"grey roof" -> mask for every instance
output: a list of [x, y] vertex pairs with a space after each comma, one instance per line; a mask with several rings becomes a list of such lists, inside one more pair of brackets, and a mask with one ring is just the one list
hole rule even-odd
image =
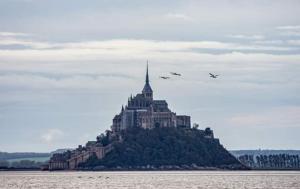
[[168, 112], [171, 110], [169, 110], [167, 102], [164, 100], [154, 100], [153, 103], [153, 108], [155, 112]]
[[146, 93], [150, 93], [151, 92], [152, 93], [153, 92], [151, 87], [149, 83], [146, 83], [144, 86], [143, 91], [141, 92]]
[[155, 100], [154, 99], [153, 104], [162, 105], [167, 105], [167, 104], [166, 100]]

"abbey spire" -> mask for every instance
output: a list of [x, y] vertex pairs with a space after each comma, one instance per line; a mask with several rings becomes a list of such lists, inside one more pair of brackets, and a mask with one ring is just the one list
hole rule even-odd
[[148, 62], [147, 60], [147, 64], [146, 75], [146, 84], [149, 84], [149, 80], [148, 69]]
[[152, 89], [150, 85], [149, 79], [148, 66], [148, 60], [147, 62], [146, 77], [144, 88], [143, 87], [142, 93], [145, 97], [151, 99], [152, 101], [153, 97], [153, 93]]

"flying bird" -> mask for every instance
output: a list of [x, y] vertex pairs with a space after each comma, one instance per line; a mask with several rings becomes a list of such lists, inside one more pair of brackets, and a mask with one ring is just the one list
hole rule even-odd
[[162, 79], [170, 79], [170, 77], [162, 76], [159, 77]]
[[216, 78], [220, 75], [214, 75], [216, 74], [209, 73], [210, 75], [210, 77], [215, 78]]
[[174, 72], [170, 72], [170, 74], [178, 76], [181, 76], [181, 74]]

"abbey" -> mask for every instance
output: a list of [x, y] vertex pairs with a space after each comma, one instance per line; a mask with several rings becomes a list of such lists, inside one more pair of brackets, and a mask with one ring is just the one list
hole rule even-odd
[[148, 69], [148, 65], [147, 64], [146, 78], [144, 87], [141, 93], [135, 96], [131, 96], [128, 100], [128, 102], [124, 109], [123, 105], [121, 111], [121, 112], [114, 117], [112, 126], [111, 128], [113, 133], [117, 133], [122, 130], [132, 127], [140, 127], [146, 129], [151, 129], [157, 127], [179, 127], [190, 128], [191, 126], [190, 116], [182, 115], [177, 115], [168, 108], [168, 103], [164, 100], [153, 100], [153, 91], [150, 85]]

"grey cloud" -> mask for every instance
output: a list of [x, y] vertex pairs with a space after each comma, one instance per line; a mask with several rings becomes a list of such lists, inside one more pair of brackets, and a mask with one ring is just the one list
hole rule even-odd
[[240, 39], [246, 39], [257, 40], [261, 40], [265, 38], [263, 35], [248, 35], [240, 34], [236, 34], [234, 35], [229, 35], [228, 37]]
[[295, 45], [299, 46], [300, 44], [300, 40], [288, 40], [288, 43], [291, 45]]
[[0, 32], [0, 37], [25, 37], [30, 35], [25, 33], [21, 33], [7, 32]]
[[300, 29], [300, 25], [292, 25], [288, 26], [280, 26], [276, 27], [277, 29], [282, 30], [299, 30]]

